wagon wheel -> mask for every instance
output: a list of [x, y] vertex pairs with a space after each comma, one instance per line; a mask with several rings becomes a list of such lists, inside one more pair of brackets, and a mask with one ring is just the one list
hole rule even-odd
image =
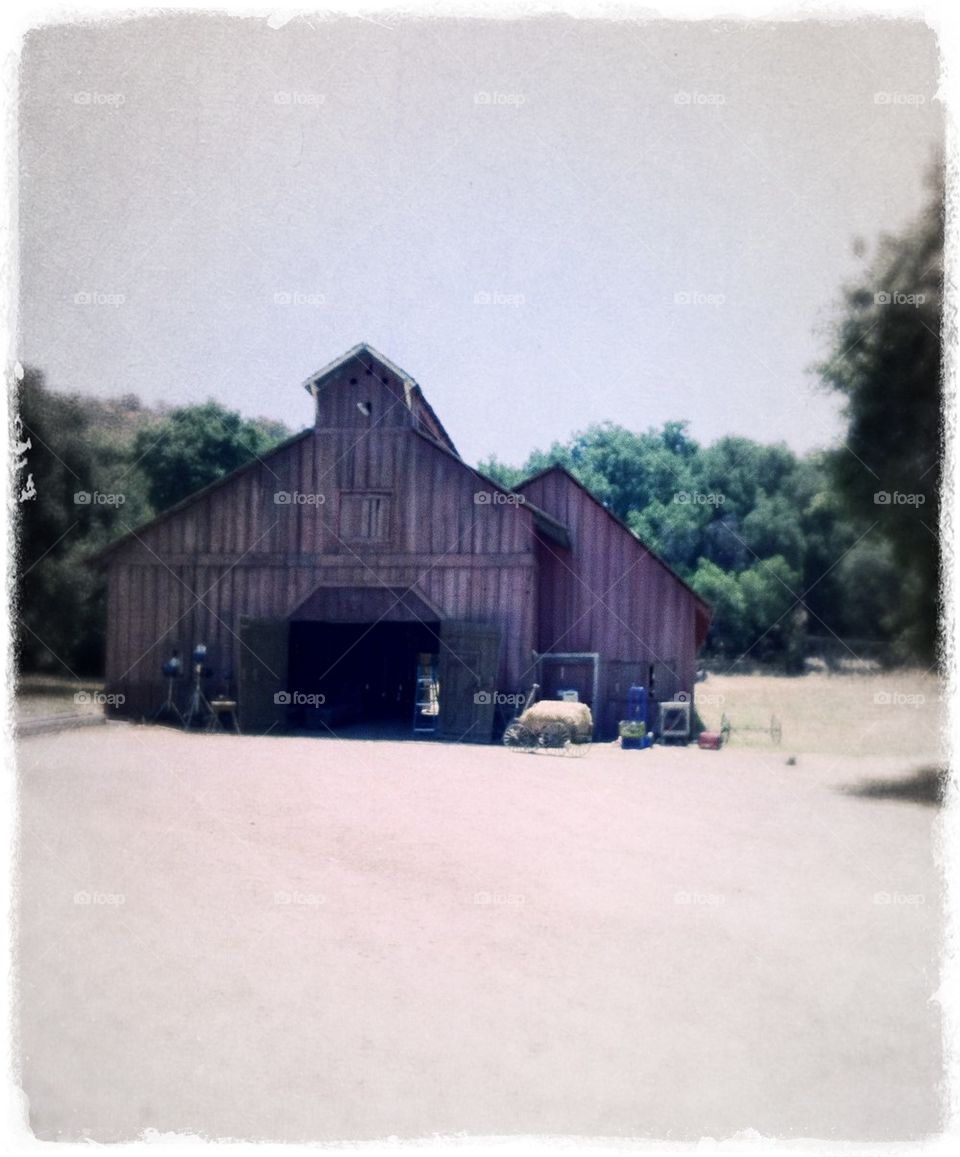
[[529, 749], [537, 746], [537, 737], [529, 728], [517, 720], [513, 720], [507, 726], [503, 735], [503, 742], [507, 747], [522, 749]]
[[782, 738], [782, 731], [781, 722], [778, 716], [772, 714], [770, 725], [770, 734], [774, 743], [779, 745]]
[[564, 749], [571, 741], [571, 731], [565, 723], [558, 721], [548, 723], [544, 726], [539, 735], [539, 745], [544, 748], [557, 749]]

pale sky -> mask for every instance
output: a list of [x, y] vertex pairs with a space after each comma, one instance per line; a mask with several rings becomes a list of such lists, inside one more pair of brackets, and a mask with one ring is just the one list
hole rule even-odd
[[924, 204], [923, 177], [943, 133], [935, 36], [920, 24], [872, 19], [843, 23], [620, 23], [556, 18], [507, 22], [296, 18], [276, 29], [261, 19], [219, 15], [48, 26], [28, 38], [21, 71], [20, 360], [44, 369], [52, 386], [106, 396], [135, 391], [148, 402], [220, 400], [248, 414], [281, 418], [297, 430], [312, 419], [302, 380], [361, 340], [370, 343], [416, 378], [468, 462], [493, 452], [510, 463], [595, 421], [611, 419], [636, 430], [683, 418], [702, 442], [733, 432], [806, 450], [838, 439], [837, 400], [819, 392], [807, 369], [827, 348], [824, 334], [843, 280], [857, 269], [851, 241], [903, 226]]

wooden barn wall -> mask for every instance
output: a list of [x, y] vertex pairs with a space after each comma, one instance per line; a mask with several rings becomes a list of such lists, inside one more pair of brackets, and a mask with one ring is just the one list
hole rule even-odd
[[568, 527], [572, 547], [567, 551], [546, 540], [538, 540], [540, 575], [540, 612], [538, 618], [538, 651], [601, 653], [600, 721], [602, 734], [609, 734], [626, 707], [624, 687], [635, 680], [648, 685], [650, 667], [655, 665], [658, 697], [667, 698], [680, 691], [693, 692], [696, 661], [694, 596], [632, 536], [570, 480], [560, 473], [548, 473], [523, 488], [525, 497]]
[[[500, 689], [515, 691], [527, 677], [536, 636], [536, 561], [532, 516], [521, 507], [474, 500], [483, 484], [461, 463], [410, 428], [377, 426], [359, 440], [355, 429], [313, 431], [179, 511], [147, 528], [113, 554], [109, 567], [107, 684], [127, 695], [130, 715], [153, 709], [163, 692], [161, 665], [175, 646], [186, 657], [197, 640], [206, 642], [216, 681], [240, 669], [239, 617], [287, 618], [320, 585], [414, 587], [447, 618], [498, 624], [503, 634]], [[389, 498], [389, 536], [382, 542], [343, 542], [338, 533], [340, 496], [344, 492], [381, 492]], [[275, 502], [275, 494], [320, 495], [313, 503]]]

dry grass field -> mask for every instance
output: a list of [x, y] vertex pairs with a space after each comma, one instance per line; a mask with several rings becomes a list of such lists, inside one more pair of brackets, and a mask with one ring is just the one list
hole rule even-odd
[[15, 711], [17, 719], [23, 719], [74, 714], [99, 713], [103, 710], [94, 700], [95, 694], [103, 691], [103, 683], [95, 679], [75, 680], [53, 675], [34, 675], [19, 680], [15, 701]]
[[920, 751], [935, 759], [940, 746], [944, 714], [940, 681], [933, 672], [907, 669], [887, 673], [786, 676], [711, 675], [696, 687], [695, 699], [698, 712], [708, 729], [718, 729], [724, 713], [732, 723], [731, 744], [736, 748], [766, 749], [771, 746], [769, 735], [763, 732], [775, 714], [781, 721], [782, 731], [781, 747], [785, 753], [815, 753], [845, 755], [914, 756]]

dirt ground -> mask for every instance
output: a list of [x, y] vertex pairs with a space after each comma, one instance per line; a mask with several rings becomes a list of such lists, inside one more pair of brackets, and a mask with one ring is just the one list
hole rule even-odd
[[695, 1138], [729, 1136], [747, 1128], [778, 1137], [884, 1140], [917, 1138], [938, 1131], [942, 1069], [938, 970], [942, 918], [930, 773], [936, 743], [916, 743], [913, 757], [802, 754], [789, 766], [787, 748], [666, 749], [632, 752], [597, 746], [580, 759], [441, 744], [189, 735], [164, 729], [115, 724], [22, 740], [19, 916], [22, 1077], [32, 1128], [41, 1139], [127, 1139], [148, 1128], [216, 1137], [333, 1140], [463, 1133]]

